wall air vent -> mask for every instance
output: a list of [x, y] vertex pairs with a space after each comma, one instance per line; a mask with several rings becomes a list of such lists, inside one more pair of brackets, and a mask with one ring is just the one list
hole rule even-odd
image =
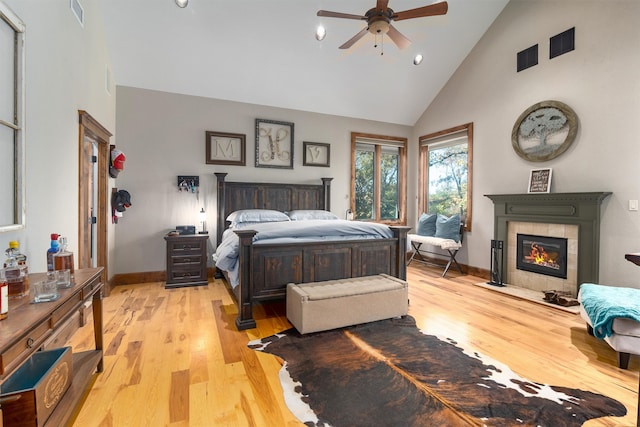
[[550, 38], [550, 42], [549, 59], [559, 56], [565, 53], [575, 50], [575, 27], [567, 30]]
[[517, 53], [517, 72], [527, 69], [538, 64], [538, 44], [530, 47]]
[[72, 11], [76, 17], [82, 27], [84, 28], [84, 10], [82, 6], [79, 1], [80, 0], [70, 0], [70, 7]]

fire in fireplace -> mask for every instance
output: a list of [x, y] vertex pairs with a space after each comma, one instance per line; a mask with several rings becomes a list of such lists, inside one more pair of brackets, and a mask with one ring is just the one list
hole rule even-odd
[[567, 238], [548, 237], [523, 234], [517, 234], [517, 240], [516, 269], [552, 276], [565, 279], [567, 278]]

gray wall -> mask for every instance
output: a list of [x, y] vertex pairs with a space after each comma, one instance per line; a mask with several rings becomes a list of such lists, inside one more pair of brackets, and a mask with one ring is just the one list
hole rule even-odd
[[[474, 122], [473, 231], [467, 237], [468, 264], [488, 268], [489, 259], [489, 242], [493, 235], [493, 204], [484, 194], [526, 193], [530, 169], [541, 167], [552, 167], [552, 192], [610, 191], [614, 193], [603, 203], [602, 211], [600, 283], [640, 287], [640, 269], [624, 259], [624, 253], [640, 251], [640, 212], [628, 211], [628, 200], [640, 198], [640, 181], [637, 177], [640, 154], [637, 138], [637, 122], [640, 115], [640, 54], [640, 33], [636, 24], [640, 18], [640, 2], [631, 0], [603, 1], [511, 1], [416, 124], [413, 132], [415, 144], [419, 136], [463, 123]], [[519, 115], [530, 106], [544, 100], [556, 100], [566, 103], [576, 112], [580, 122], [580, 128], [575, 141], [566, 153], [548, 162], [529, 162], [519, 157], [511, 147], [511, 131]], [[549, 38], [574, 26], [576, 50], [549, 60]], [[535, 44], [539, 45], [539, 65], [516, 73], [516, 53]]]
[[[227, 179], [233, 181], [295, 182], [321, 184], [321, 177], [332, 177], [331, 211], [343, 219], [349, 202], [350, 182], [350, 132], [355, 131], [409, 138], [412, 128], [405, 126], [241, 103], [118, 86], [117, 91], [117, 147], [126, 154], [125, 168], [116, 181], [117, 187], [129, 191], [132, 196], [132, 207], [127, 210], [116, 226], [115, 274], [137, 272], [160, 271], [165, 269], [165, 242], [162, 237], [177, 225], [199, 225], [197, 214], [203, 206], [207, 214], [207, 227], [210, 233], [210, 253], [215, 245], [216, 205], [214, 172], [228, 172]], [[294, 122], [294, 169], [255, 168], [255, 162], [255, 118]], [[246, 134], [246, 166], [206, 165], [205, 160], [205, 130]], [[303, 141], [331, 143], [331, 168], [302, 166], [302, 153]], [[196, 194], [177, 191], [177, 175], [200, 175], [200, 192]]]
[[[26, 227], [18, 232], [0, 233], [0, 254], [4, 254], [10, 240], [18, 240], [28, 259], [31, 271], [46, 271], [46, 252], [50, 245], [50, 233], [59, 233], [68, 237], [70, 249], [77, 253], [78, 213], [78, 110], [85, 110], [111, 132], [115, 133], [115, 86], [111, 86], [111, 96], [107, 93], [105, 81], [106, 70], [110, 65], [99, 8], [95, 0], [82, 0], [86, 22], [82, 28], [71, 11], [68, 0], [4, 0], [5, 4], [15, 12], [26, 25], [25, 42], [26, 66], [26, 115], [25, 140], [26, 162]], [[109, 229], [110, 246], [113, 247], [113, 228]]]

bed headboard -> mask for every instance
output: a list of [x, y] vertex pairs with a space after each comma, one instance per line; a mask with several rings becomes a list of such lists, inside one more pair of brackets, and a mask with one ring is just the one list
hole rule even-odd
[[222, 233], [227, 227], [226, 219], [229, 214], [239, 209], [271, 209], [284, 212], [299, 209], [315, 209], [330, 210], [330, 186], [333, 178], [322, 178], [322, 184], [315, 185], [307, 184], [290, 184], [255, 182], [234, 182], [226, 181], [227, 173], [215, 173], [217, 180], [217, 245], [221, 244]]

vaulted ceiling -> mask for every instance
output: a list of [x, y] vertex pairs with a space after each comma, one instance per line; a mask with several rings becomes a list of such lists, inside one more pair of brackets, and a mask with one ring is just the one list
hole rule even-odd
[[[319, 17], [315, 14], [319, 9], [362, 15], [375, 6], [375, 0], [190, 0], [186, 8], [179, 8], [173, 0], [100, 0], [115, 83], [120, 85], [365, 119], [408, 125], [413, 125], [505, 6], [508, 0], [448, 0], [448, 14], [400, 21], [392, 24], [413, 43], [401, 51], [385, 36], [376, 49], [374, 36], [370, 33], [348, 50], [337, 49], [367, 25], [364, 21]], [[389, 7], [398, 12], [430, 4], [431, 0], [389, 0]], [[323, 41], [317, 41], [314, 35], [317, 24], [323, 24], [328, 34]], [[413, 59], [419, 52], [425, 59], [419, 66], [413, 65]]]

